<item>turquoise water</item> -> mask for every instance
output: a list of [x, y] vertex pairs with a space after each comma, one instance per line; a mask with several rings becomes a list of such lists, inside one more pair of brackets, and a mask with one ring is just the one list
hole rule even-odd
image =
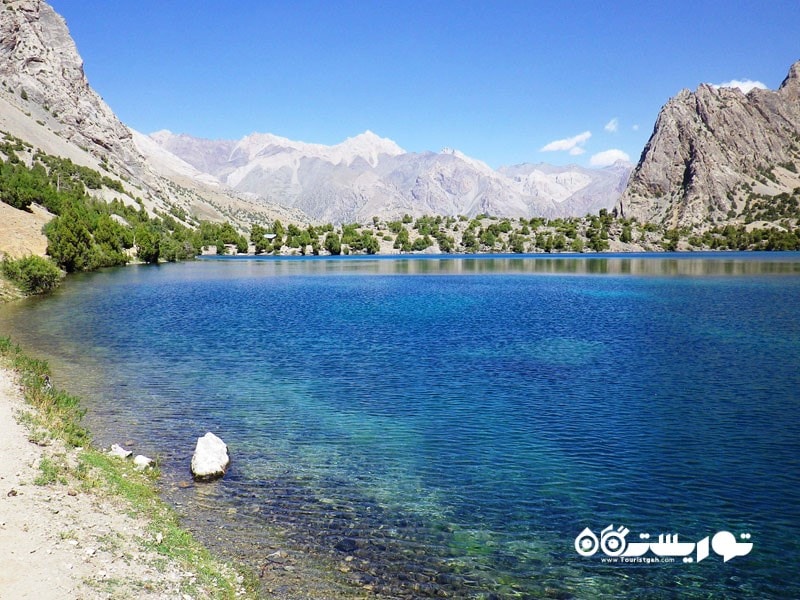
[[[211, 521], [224, 521], [223, 542], [255, 552], [278, 527], [285, 543], [362, 566], [345, 576], [396, 597], [526, 598], [531, 597], [799, 597], [795, 561], [800, 549], [800, 255], [793, 253], [570, 258], [324, 259], [209, 260], [156, 267], [130, 267], [72, 278], [56, 295], [0, 308], [0, 331], [51, 358], [57, 381], [88, 399], [90, 425], [101, 443], [132, 440], [137, 451], [162, 457], [166, 494], [177, 503], [199, 505]], [[628, 543], [676, 532], [687, 543], [724, 531], [750, 535], [751, 551], [726, 562], [713, 550], [702, 562], [603, 562], [604, 552], [582, 557], [573, 544], [587, 526], [597, 535], [608, 525], [629, 527]], [[183, 490], [169, 484], [185, 479], [195, 438], [211, 429], [229, 444], [235, 462], [219, 484]]]

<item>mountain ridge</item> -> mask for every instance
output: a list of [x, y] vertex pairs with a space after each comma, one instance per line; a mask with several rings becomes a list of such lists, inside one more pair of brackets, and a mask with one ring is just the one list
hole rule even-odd
[[572, 165], [566, 167], [527, 164], [493, 169], [483, 162], [450, 148], [438, 152], [406, 153], [396, 142], [367, 131], [330, 146], [295, 141], [271, 134], [254, 133], [239, 140], [211, 140], [163, 131], [152, 133], [150, 138], [197, 169], [215, 177], [222, 184], [249, 195], [301, 209], [313, 219], [340, 222], [378, 217], [393, 218], [408, 214], [415, 216], [431, 214], [474, 216], [486, 212], [499, 216], [526, 217], [584, 216], [588, 210], [611, 209], [620, 194], [632, 165], [624, 163], [602, 169], [589, 169]]

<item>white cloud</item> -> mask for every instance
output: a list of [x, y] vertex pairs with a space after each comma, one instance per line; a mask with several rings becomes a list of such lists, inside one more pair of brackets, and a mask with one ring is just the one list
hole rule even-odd
[[638, 131], [640, 127], [639, 124], [635, 124], [631, 126], [633, 131]]
[[737, 88], [746, 94], [753, 89], [757, 88], [760, 89], [768, 89], [766, 85], [759, 81], [745, 80], [732, 80], [713, 86], [716, 88], [724, 87], [725, 88]]
[[542, 147], [540, 151], [544, 152], [559, 151], [568, 151], [573, 155], [582, 154], [584, 151], [582, 147], [591, 136], [592, 135], [590, 131], [586, 131], [570, 138], [553, 141]]
[[630, 158], [628, 154], [621, 150], [617, 149], [611, 149], [595, 154], [591, 157], [589, 162], [592, 167], [604, 167], [612, 165], [615, 162], [620, 160], [630, 162]]
[[614, 117], [604, 126], [605, 131], [612, 133], [618, 132], [619, 122], [618, 118]]

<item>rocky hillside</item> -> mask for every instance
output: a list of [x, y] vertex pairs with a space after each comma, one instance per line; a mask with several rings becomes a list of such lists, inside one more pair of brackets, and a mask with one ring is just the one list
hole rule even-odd
[[288, 221], [303, 222], [307, 220], [302, 214], [263, 202], [255, 202], [197, 176], [175, 160], [152, 165], [144, 157], [134, 140], [134, 133], [117, 118], [111, 109], [91, 87], [84, 73], [83, 63], [63, 19], [43, 0], [4, 0], [0, 7], [0, 131], [25, 141], [44, 153], [68, 158], [77, 164], [103, 172], [124, 183], [125, 193], [111, 193], [106, 187], [92, 193], [107, 200], [116, 197], [131, 205], [140, 197], [149, 211], [167, 211], [178, 208], [197, 219], [221, 220], [230, 219], [247, 228], [253, 220], [268, 220], [279, 217]]
[[[484, 163], [449, 148], [440, 152], [407, 153], [394, 142], [368, 131], [334, 146], [303, 143], [268, 134], [254, 134], [237, 141], [212, 141], [161, 131], [149, 136], [163, 149], [179, 157], [196, 169], [214, 177], [222, 184], [255, 197], [300, 209], [315, 220], [332, 222], [365, 221], [373, 217], [396, 218], [406, 214], [417, 216], [428, 214], [474, 216], [481, 213], [514, 217], [544, 217], [579, 216], [605, 208], [611, 209], [624, 188], [632, 165], [621, 163], [606, 169], [586, 169], [575, 166], [560, 167], [526, 164], [494, 170]], [[161, 158], [149, 152], [150, 161], [157, 164]]]
[[[736, 88], [720, 88], [703, 83], [694, 93], [684, 89], [662, 108], [649, 141], [624, 193], [614, 209], [620, 216], [677, 227], [709, 227], [716, 223], [746, 221], [752, 218], [754, 204], [771, 204], [770, 199], [782, 200], [795, 194], [800, 182], [800, 61], [792, 65], [787, 76], [777, 91], [754, 89], [746, 94]], [[777, 216], [791, 216], [792, 212], [778, 211]]]

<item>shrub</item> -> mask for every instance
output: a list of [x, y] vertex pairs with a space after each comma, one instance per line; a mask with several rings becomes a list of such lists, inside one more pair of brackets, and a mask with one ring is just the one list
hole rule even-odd
[[5, 276], [17, 284], [24, 293], [31, 294], [38, 294], [48, 292], [57, 286], [62, 274], [56, 265], [50, 260], [37, 256], [30, 256], [18, 259], [3, 258], [2, 269]]

